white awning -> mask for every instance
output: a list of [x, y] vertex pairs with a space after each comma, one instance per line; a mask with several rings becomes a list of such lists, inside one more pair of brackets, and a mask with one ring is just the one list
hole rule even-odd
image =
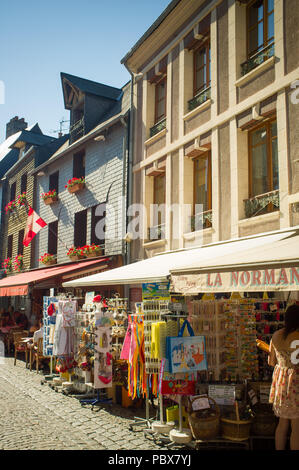
[[248, 252], [252, 253], [259, 252], [262, 260], [264, 251], [267, 247], [269, 254], [272, 248], [272, 256], [271, 260], [275, 260], [278, 254], [273, 249], [274, 244], [286, 238], [296, 234], [296, 228], [261, 234], [254, 236], [225, 241], [202, 246], [196, 248], [164, 253], [142, 261], [137, 262], [118, 268], [81, 278], [76, 280], [63, 283], [63, 287], [87, 287], [109, 285], [140, 284], [150, 282], [162, 282], [168, 279], [171, 272], [176, 272], [179, 270], [191, 267], [200, 268], [203, 266], [209, 266], [211, 261], [221, 260], [225, 257], [238, 263], [240, 259], [244, 259], [244, 253]]

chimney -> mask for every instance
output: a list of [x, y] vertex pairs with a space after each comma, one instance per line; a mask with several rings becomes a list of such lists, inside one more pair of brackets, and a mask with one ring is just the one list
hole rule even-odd
[[18, 116], [16, 116], [10, 120], [6, 125], [6, 139], [12, 135], [22, 130], [27, 128], [28, 126], [27, 122], [25, 122], [24, 118], [20, 118], [20, 120]]

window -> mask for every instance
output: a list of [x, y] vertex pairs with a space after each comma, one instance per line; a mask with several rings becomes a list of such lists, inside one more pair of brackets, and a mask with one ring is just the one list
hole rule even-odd
[[18, 252], [17, 254], [19, 255], [23, 255], [23, 251], [24, 247], [23, 243], [24, 237], [24, 229], [23, 229], [19, 231], [18, 238]]
[[[154, 226], [149, 228], [149, 240], [165, 239], [165, 207], [164, 207], [166, 200], [166, 177], [164, 172], [163, 174], [154, 177], [153, 192], [153, 203], [159, 207], [155, 207], [154, 220]], [[159, 211], [159, 208], [161, 205], [163, 206]]]
[[48, 253], [53, 255], [57, 255], [58, 237], [58, 221], [55, 221], [48, 224]]
[[13, 236], [12, 234], [8, 236], [7, 251], [7, 257], [10, 258], [12, 257], [13, 245]]
[[10, 192], [10, 201], [14, 201], [16, 197], [16, 182], [15, 182], [11, 185]]
[[84, 152], [80, 152], [76, 154], [75, 154], [73, 158], [73, 177], [79, 178], [84, 177], [85, 177], [85, 154]]
[[91, 244], [101, 245], [105, 245], [105, 233], [106, 229], [104, 220], [106, 216], [106, 204], [102, 203], [91, 208]]
[[53, 190], [57, 190], [56, 191], [58, 195], [59, 178], [59, 171], [57, 171], [49, 176], [49, 191]]
[[27, 174], [23, 174], [21, 178], [21, 194], [25, 192], [26, 192], [27, 188]]
[[210, 45], [209, 41], [202, 46], [194, 51], [193, 61], [194, 59], [194, 96], [195, 96], [202, 91], [209, 87], [211, 82], [211, 52]]
[[254, 0], [248, 5], [247, 16], [247, 47], [248, 59], [250, 58], [264, 49], [274, 43], [274, 0]]
[[211, 226], [212, 193], [211, 161], [211, 153], [207, 152], [206, 154], [195, 159], [194, 160], [194, 206], [193, 210], [194, 224], [191, 229], [197, 229], [206, 228]]
[[277, 124], [275, 120], [262, 125], [257, 129], [249, 132], [249, 185], [250, 197], [264, 194], [268, 192], [274, 191], [279, 189], [278, 155], [277, 146]]
[[156, 84], [155, 93], [155, 123], [159, 122], [166, 117], [166, 91], [167, 81], [166, 77], [164, 77]]
[[74, 246], [76, 247], [80, 247], [86, 245], [87, 233], [87, 211], [86, 209], [84, 210], [79, 212], [75, 214], [74, 231]]

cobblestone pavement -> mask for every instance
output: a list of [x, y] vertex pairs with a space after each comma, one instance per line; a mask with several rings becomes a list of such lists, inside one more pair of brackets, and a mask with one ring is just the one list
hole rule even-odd
[[107, 450], [162, 450], [166, 448], [154, 443], [151, 437], [146, 438], [141, 428], [134, 427], [133, 431], [129, 431], [129, 424], [133, 422], [134, 414], [141, 415], [141, 410], [124, 409], [118, 405], [104, 405], [100, 407], [82, 406], [77, 398], [53, 391], [47, 384], [41, 385], [42, 376], [25, 368], [24, 362], [18, 360], [16, 366], [13, 365], [13, 358], [5, 358], [5, 363], [0, 365], [0, 449], [9, 450], [15, 449], [22, 450], [28, 449], [37, 450]]

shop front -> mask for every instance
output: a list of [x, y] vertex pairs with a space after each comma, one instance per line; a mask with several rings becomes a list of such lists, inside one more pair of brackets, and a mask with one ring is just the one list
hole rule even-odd
[[200, 447], [205, 445], [225, 446], [234, 443], [254, 448], [261, 444], [272, 446], [276, 422], [269, 403], [269, 393], [272, 371], [267, 362], [267, 353], [257, 348], [257, 338], [269, 344], [272, 334], [283, 325], [285, 308], [291, 303], [298, 301], [299, 281], [299, 226], [287, 230], [199, 247], [194, 249], [162, 254], [140, 262], [66, 283], [64, 287], [85, 287], [97, 289], [104, 285], [125, 285], [142, 288], [142, 297], [128, 313], [128, 323], [120, 358], [128, 363], [128, 396], [133, 399], [143, 397], [147, 400], [152, 396], [158, 396], [160, 405], [160, 419], [154, 422], [147, 416], [146, 429], [157, 439]]

